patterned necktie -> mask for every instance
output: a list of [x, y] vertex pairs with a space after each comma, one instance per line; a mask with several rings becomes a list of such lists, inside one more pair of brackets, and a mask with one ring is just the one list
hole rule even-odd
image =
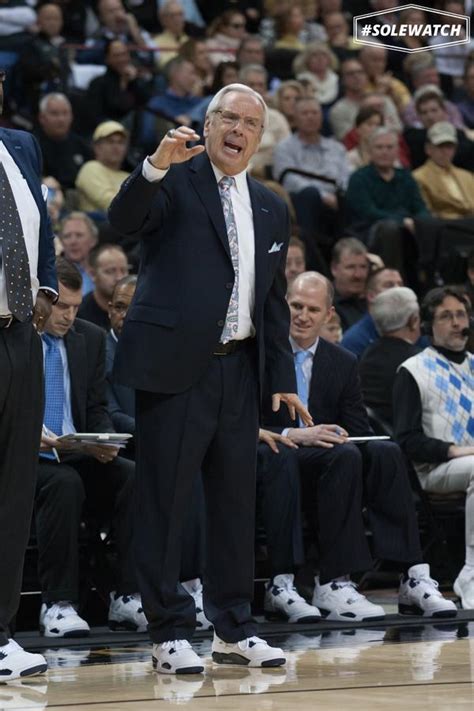
[[65, 396], [63, 366], [60, 349], [60, 339], [48, 334], [43, 334], [42, 338], [46, 344], [45, 363], [45, 404], [44, 423], [49, 430], [59, 436], [63, 433], [63, 419]]
[[[303, 368], [303, 364], [311, 352], [307, 350], [298, 351], [294, 354], [295, 358], [295, 366], [297, 385], [297, 393], [299, 398], [306, 408], [308, 405], [308, 384]], [[301, 419], [300, 421], [300, 426], [302, 426]]]
[[221, 337], [223, 343], [234, 339], [237, 333], [238, 327], [238, 308], [239, 286], [239, 253], [237, 228], [235, 218], [230, 191], [231, 186], [235, 185], [235, 180], [233, 177], [225, 176], [219, 181], [219, 190], [224, 213], [225, 220], [232, 263], [235, 275], [234, 283], [226, 317], [226, 322]]
[[31, 286], [30, 267], [20, 218], [14, 196], [3, 164], [0, 161], [0, 242], [7, 294], [8, 308], [18, 321], [26, 321], [32, 314], [33, 306]]

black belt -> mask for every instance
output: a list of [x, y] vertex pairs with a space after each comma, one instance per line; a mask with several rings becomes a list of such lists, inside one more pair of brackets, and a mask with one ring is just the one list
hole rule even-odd
[[225, 343], [219, 343], [215, 346], [213, 351], [213, 355], [223, 356], [226, 355], [231, 354], [247, 346], [254, 338], [247, 338], [242, 340], [232, 340]]
[[12, 315], [4, 317], [0, 317], [0, 329], [9, 328], [12, 323], [15, 319]]

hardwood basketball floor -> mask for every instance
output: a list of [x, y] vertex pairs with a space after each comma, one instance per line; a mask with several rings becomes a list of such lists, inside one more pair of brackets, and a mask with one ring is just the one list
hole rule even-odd
[[206, 672], [204, 676], [174, 677], [151, 672], [151, 645], [146, 641], [133, 644], [103, 646], [96, 648], [86, 646], [41, 650], [47, 656], [50, 668], [46, 676], [0, 686], [0, 710], [51, 709], [69, 711], [157, 711], [179, 707], [194, 710], [230, 711], [251, 710], [268, 711], [332, 709], [347, 710], [433, 709], [440, 710], [474, 709], [474, 622], [447, 623], [392, 626], [387, 628], [349, 629], [304, 634], [293, 630], [285, 635], [272, 636], [271, 641], [282, 646], [288, 654], [287, 667], [265, 670], [214, 666], [210, 659], [210, 640], [200, 640], [195, 648], [206, 659]]

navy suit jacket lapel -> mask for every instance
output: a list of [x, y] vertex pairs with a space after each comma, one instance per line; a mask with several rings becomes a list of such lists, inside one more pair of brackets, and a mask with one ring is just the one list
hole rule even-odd
[[331, 372], [330, 374], [331, 364], [328, 360], [325, 341], [320, 338], [313, 360], [309, 398], [309, 402], [313, 407], [314, 410], [318, 410], [318, 403], [322, 402], [327, 397], [328, 391], [327, 385], [331, 380]]
[[6, 131], [0, 131], [0, 138], [7, 148], [10, 155], [15, 162], [22, 175], [26, 180], [30, 190], [38, 206], [41, 206], [42, 196], [40, 183], [32, 173], [25, 158], [25, 148], [18, 136], [13, 137]]
[[87, 419], [86, 415], [87, 407], [87, 356], [85, 342], [83, 335], [75, 331], [73, 326], [66, 335], [64, 340], [66, 349], [71, 387], [71, 408], [74, 425], [79, 431], [83, 431], [87, 429]]
[[208, 213], [220, 240], [229, 258], [231, 258], [226, 225], [218, 188], [213, 170], [207, 154], [203, 154], [191, 160], [190, 167], [190, 171], [191, 181], [197, 193]]

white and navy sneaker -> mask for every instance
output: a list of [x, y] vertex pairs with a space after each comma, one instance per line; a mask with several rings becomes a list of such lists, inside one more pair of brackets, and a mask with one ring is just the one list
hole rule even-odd
[[453, 586], [454, 591], [459, 598], [463, 609], [474, 609], [474, 568], [472, 567], [464, 566], [458, 575]]
[[434, 580], [430, 577], [430, 569], [428, 564], [419, 564], [409, 568], [408, 573], [408, 577], [405, 582], [402, 575], [399, 591], [399, 597], [398, 608], [399, 614], [410, 615], [419, 615], [425, 617], [455, 617], [457, 614], [457, 608], [453, 602], [444, 598], [438, 588], [438, 582]]
[[204, 666], [202, 661], [192, 648], [188, 640], [174, 640], [158, 644], [153, 644], [152, 659], [153, 669], [157, 672], [165, 674], [197, 674], [204, 672]]
[[41, 607], [39, 623], [40, 633], [47, 637], [70, 638], [90, 636], [90, 628], [87, 622], [80, 617], [70, 601], [53, 602], [43, 603]]
[[204, 612], [203, 601], [203, 588], [200, 578], [195, 579], [180, 583], [185, 589], [194, 599], [196, 611], [196, 629], [204, 631], [209, 630], [213, 630], [213, 625], [207, 618]]
[[235, 643], [229, 643], [222, 640], [214, 633], [212, 648], [212, 659], [215, 663], [253, 667], [275, 667], [280, 666], [286, 663], [286, 659], [283, 651], [279, 648], [270, 647], [266, 641], [256, 636], [247, 638]]
[[321, 614], [317, 608], [307, 603], [299, 594], [294, 584], [294, 575], [290, 574], [281, 574], [274, 577], [266, 586], [264, 602], [264, 612], [267, 619], [283, 618], [290, 623], [306, 623], [317, 622], [321, 620]]
[[142, 607], [141, 598], [138, 592], [130, 595], [120, 595], [114, 592], [110, 592], [110, 602], [108, 616], [108, 621], [109, 627], [112, 631], [125, 630], [139, 632], [145, 632], [147, 629], [147, 620]]
[[26, 651], [12, 639], [9, 639], [8, 644], [0, 646], [0, 683], [29, 676], [40, 674], [46, 672], [48, 666], [44, 657], [39, 654], [30, 653]]
[[334, 581], [321, 585], [317, 576], [316, 579], [312, 602], [326, 619], [358, 622], [372, 620], [381, 620], [385, 618], [385, 612], [382, 606], [372, 603], [364, 596], [358, 592], [356, 584], [351, 581]]

